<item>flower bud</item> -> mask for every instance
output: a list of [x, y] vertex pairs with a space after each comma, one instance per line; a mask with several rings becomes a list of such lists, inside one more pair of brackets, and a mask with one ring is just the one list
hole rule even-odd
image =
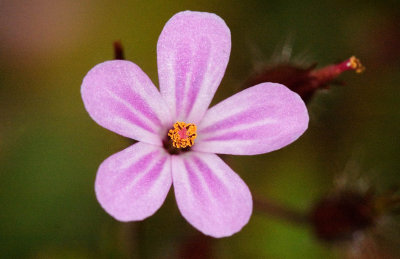
[[271, 82], [280, 83], [286, 86], [293, 91], [299, 94], [306, 103], [310, 101], [315, 92], [320, 89], [324, 89], [328, 88], [330, 84], [335, 83], [335, 79], [343, 72], [349, 70], [353, 70], [357, 73], [364, 72], [365, 68], [358, 59], [353, 56], [348, 59], [340, 63], [326, 66], [322, 68], [316, 69], [316, 64], [306, 67], [302, 67], [302, 66], [289, 63], [285, 63], [266, 67], [259, 72], [252, 75], [245, 84], [245, 88], [254, 85], [265, 82]]

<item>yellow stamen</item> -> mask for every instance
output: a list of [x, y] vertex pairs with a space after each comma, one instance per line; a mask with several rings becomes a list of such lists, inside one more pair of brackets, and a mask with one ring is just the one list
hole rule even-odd
[[349, 60], [347, 64], [347, 66], [354, 70], [355, 70], [356, 73], [362, 73], [365, 69], [365, 68], [361, 63], [359, 59], [358, 59], [354, 56], [352, 56]]
[[172, 145], [176, 148], [184, 148], [193, 146], [195, 138], [197, 137], [197, 133], [196, 132], [197, 128], [195, 124], [191, 123], [186, 124], [185, 122], [177, 122], [173, 125], [173, 129], [169, 129], [168, 135], [171, 139], [172, 141]]

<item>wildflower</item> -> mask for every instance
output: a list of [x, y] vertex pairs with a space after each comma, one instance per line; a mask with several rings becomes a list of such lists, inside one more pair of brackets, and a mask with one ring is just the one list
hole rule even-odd
[[142, 70], [132, 62], [121, 60], [107, 61], [94, 67], [83, 80], [81, 91], [85, 107], [92, 118], [100, 125], [123, 136], [140, 141], [106, 159], [99, 167], [95, 183], [95, 190], [98, 201], [105, 210], [116, 219], [122, 221], [132, 221], [143, 220], [156, 212], [163, 203], [172, 184], [179, 209], [188, 222], [205, 234], [215, 237], [229, 236], [239, 231], [248, 221], [252, 212], [252, 199], [249, 189], [236, 173], [215, 154], [253, 155], [269, 152], [283, 147], [296, 140], [308, 127], [308, 114], [304, 103], [299, 96], [281, 84], [263, 83], [244, 90], [208, 109], [211, 100], [223, 76], [229, 59], [231, 44], [230, 31], [222, 19], [214, 14], [186, 11], [174, 15], [165, 26], [158, 40], [157, 55], [160, 93]]

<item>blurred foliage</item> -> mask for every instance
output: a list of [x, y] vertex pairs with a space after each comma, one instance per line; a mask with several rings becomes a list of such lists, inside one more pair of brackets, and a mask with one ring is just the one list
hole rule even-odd
[[[277, 1], [131, 1], [5, 0], [0, 3], [0, 252], [1, 258], [99, 258], [135, 256], [145, 258], [174, 257], [185, 239], [198, 234], [180, 215], [171, 192], [167, 201], [155, 215], [139, 223], [121, 223], [114, 220], [102, 210], [95, 198], [93, 186], [97, 168], [105, 158], [129, 145], [129, 141], [98, 126], [86, 113], [80, 95], [81, 81], [88, 70], [96, 64], [112, 58], [112, 41], [120, 39], [125, 46], [126, 58], [138, 64], [157, 84], [156, 45], [158, 36], [167, 20], [175, 13], [186, 9], [213, 12], [225, 19], [232, 32], [232, 54], [225, 77], [213, 103], [234, 94], [252, 71], [255, 64], [268, 61], [287, 45], [292, 49], [294, 59], [307, 63], [317, 62], [322, 65], [345, 59], [354, 54], [362, 60], [367, 69], [363, 75], [348, 73], [341, 78], [346, 82], [346, 86], [337, 86], [318, 94], [309, 106], [311, 119], [309, 130], [298, 141], [280, 151], [253, 157], [227, 157], [229, 164], [246, 181], [253, 193], [263, 195], [303, 211], [322, 195], [329, 191], [334, 176], [341, 173], [349, 161], [359, 164], [360, 173], [371, 178], [378, 187], [383, 188], [393, 183], [399, 183], [400, 121], [398, 83], [400, 79], [400, 12], [398, 1]], [[213, 253], [222, 258], [341, 258], [341, 247], [330, 247], [318, 241], [306, 227], [298, 227], [255, 212], [250, 222], [242, 231], [232, 237], [212, 241]]]

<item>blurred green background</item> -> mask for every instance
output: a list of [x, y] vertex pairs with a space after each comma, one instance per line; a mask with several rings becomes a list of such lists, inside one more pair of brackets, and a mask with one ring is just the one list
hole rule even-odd
[[[227, 157], [229, 164], [246, 182], [253, 193], [303, 211], [331, 189], [335, 175], [342, 174], [347, 164], [355, 164], [355, 170], [367, 177], [380, 189], [399, 182], [400, 126], [400, 6], [398, 1], [277, 1], [126, 1], [106, 0], [96, 1], [44, 0], [22, 1], [2, 0], [0, 7], [0, 258], [175, 258], [186, 242], [199, 235], [180, 215], [171, 192], [162, 208], [153, 216], [140, 223], [119, 223], [102, 210], [94, 195], [94, 181], [98, 165], [110, 155], [128, 146], [129, 141], [97, 125], [85, 111], [80, 94], [80, 85], [85, 74], [96, 64], [113, 58], [112, 41], [120, 39], [125, 47], [126, 58], [138, 64], [157, 84], [156, 43], [163, 26], [173, 14], [183, 10], [215, 12], [225, 20], [232, 32], [232, 53], [226, 74], [213, 103], [232, 95], [254, 70], [254, 65], [268, 61], [286, 46], [292, 48], [293, 56], [306, 62], [326, 65], [356, 55], [368, 69], [361, 75], [349, 72], [340, 77], [347, 85], [333, 87], [328, 91], [319, 92], [308, 106], [311, 119], [309, 130], [295, 143], [281, 150], [268, 154], [250, 157]], [[242, 231], [232, 237], [208, 240], [214, 258], [342, 258], [341, 246], [330, 246], [317, 240], [310, 229], [293, 225], [254, 211], [252, 218]]]

